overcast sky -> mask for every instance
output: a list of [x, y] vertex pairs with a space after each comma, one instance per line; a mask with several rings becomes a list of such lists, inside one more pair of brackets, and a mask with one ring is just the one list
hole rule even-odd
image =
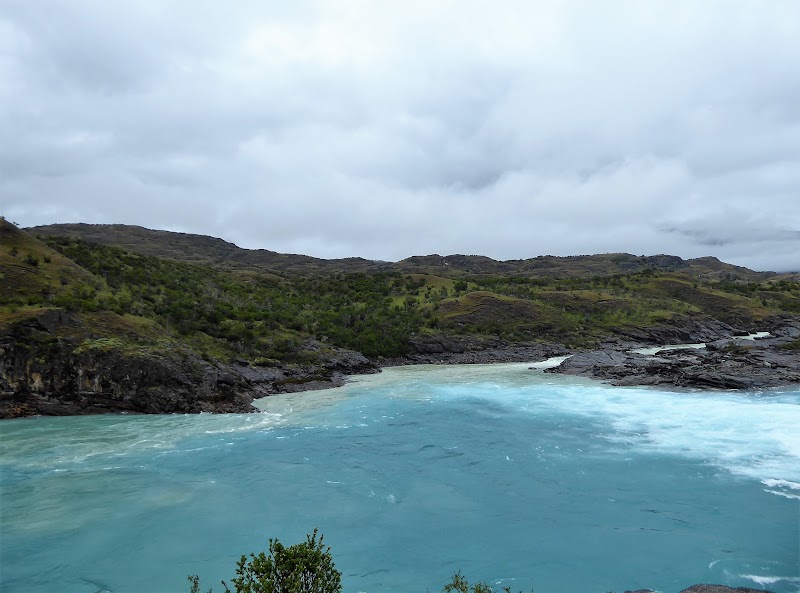
[[499, 259], [621, 251], [642, 254], [710, 255], [755, 269], [800, 270], [800, 4], [797, 0], [542, 1], [398, 1], [0, 0], [0, 214], [24, 226], [62, 222], [122, 223], [219, 236], [245, 247], [330, 257], [360, 256], [388, 260], [429, 253], [483, 254]]

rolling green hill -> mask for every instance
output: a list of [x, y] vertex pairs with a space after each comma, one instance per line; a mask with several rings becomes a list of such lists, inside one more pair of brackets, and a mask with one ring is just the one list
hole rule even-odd
[[152, 230], [137, 226], [123, 225], [58, 224], [27, 229], [32, 235], [43, 237], [68, 237], [84, 240], [88, 242], [117, 247], [133, 253], [162, 257], [177, 261], [211, 266], [218, 269], [232, 271], [250, 270], [265, 273], [308, 275], [321, 273], [377, 271], [378, 265], [373, 262], [359, 258], [350, 258], [335, 260], [325, 260], [303, 255], [282, 254], [267, 250], [246, 250], [221, 239], [205, 236], [167, 231]]
[[[108, 311], [148, 318], [201, 352], [228, 360], [238, 357], [279, 360], [288, 355], [286, 343], [298, 344], [308, 337], [375, 356], [397, 357], [410, 353], [410, 338], [417, 334], [496, 336], [511, 343], [545, 341], [585, 347], [622, 329], [648, 327], [686, 317], [717, 319], [741, 329], [754, 328], [771, 314], [800, 312], [796, 282], [726, 264], [710, 257], [687, 261], [673, 256], [643, 257], [615, 254], [559, 258], [551, 256], [503, 262], [480, 256], [422, 256], [391, 263], [377, 263], [362, 259], [332, 260], [241, 249], [220, 239], [117, 225], [56, 225], [21, 231], [4, 221], [2, 272], [11, 283], [0, 304], [35, 307], [62, 307], [79, 311]], [[13, 247], [18, 253], [15, 259], [7, 255]], [[32, 256], [39, 265], [25, 262]]]
[[[208, 373], [224, 374], [228, 364], [256, 370], [243, 374], [235, 389], [246, 390], [257, 375], [298, 382], [330, 378], [334, 368], [349, 372], [341, 357], [354, 350], [376, 360], [415, 357], [434, 341], [439, 352], [527, 345], [557, 345], [573, 349], [632, 336], [646, 343], [672, 338], [690, 341], [700, 328], [707, 336], [765, 328], [780, 315], [800, 315], [800, 284], [795, 276], [753, 272], [709, 258], [686, 260], [671, 256], [643, 257], [619, 254], [557, 258], [552, 256], [504, 262], [478, 256], [423, 256], [390, 263], [359, 259], [331, 260], [242, 249], [219, 239], [119, 225], [57, 225], [24, 231], [0, 218], [0, 364], [0, 390], [11, 398], [23, 388], [46, 383], [49, 357], [57, 357], [65, 374], [70, 364], [90, 371], [97, 356], [110, 357], [123, 367], [130, 359], [179, 371], [188, 383], [208, 384]], [[208, 387], [208, 398], [228, 383]]]

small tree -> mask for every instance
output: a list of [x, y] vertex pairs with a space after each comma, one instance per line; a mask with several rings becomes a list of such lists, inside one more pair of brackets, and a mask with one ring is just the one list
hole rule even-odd
[[[223, 580], [226, 593], [341, 593], [341, 572], [336, 569], [329, 548], [323, 545], [323, 535], [318, 538], [316, 528], [312, 535], [307, 535], [307, 541], [287, 547], [282, 544], [276, 539], [269, 539], [269, 556], [262, 552], [257, 555], [251, 553], [249, 558], [244, 554], [237, 564], [236, 577], [232, 578], [233, 592]], [[189, 593], [199, 593], [199, 580], [197, 576], [189, 576], [189, 580], [192, 586]]]

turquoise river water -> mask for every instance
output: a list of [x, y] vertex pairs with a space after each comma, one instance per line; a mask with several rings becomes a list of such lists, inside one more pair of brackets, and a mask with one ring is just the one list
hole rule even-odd
[[204, 591], [231, 577], [240, 554], [265, 549], [270, 536], [294, 544], [317, 526], [343, 575], [344, 592], [438, 592], [457, 569], [471, 579], [538, 593], [621, 591], [642, 588], [675, 593], [691, 584], [707, 582], [766, 588], [781, 593], [800, 591], [800, 389], [755, 393], [671, 392], [642, 388], [622, 388], [530, 370], [528, 364], [483, 366], [423, 366], [387, 369], [379, 375], [358, 378], [342, 388], [262, 399], [265, 413], [242, 415], [114, 416], [24, 419], [0, 422], [0, 592], [187, 592], [186, 574], [199, 574]]

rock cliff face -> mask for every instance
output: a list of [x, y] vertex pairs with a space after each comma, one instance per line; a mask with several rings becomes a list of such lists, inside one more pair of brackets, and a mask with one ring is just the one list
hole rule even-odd
[[252, 410], [252, 398], [241, 379], [221, 367], [213, 365], [182, 350], [157, 355], [122, 353], [115, 349], [81, 348], [82, 341], [58, 335], [61, 328], [79, 326], [80, 321], [76, 316], [62, 312], [49, 312], [27, 322], [14, 325], [0, 336], [0, 418], [38, 414], [67, 415], [118, 412], [147, 413], [240, 412]]
[[[155, 349], [135, 346], [122, 349], [111, 339], [88, 334], [79, 315], [57, 310], [48, 310], [17, 323], [7, 324], [0, 334], [0, 419], [32, 415], [65, 415], [111, 413], [154, 413], [251, 412], [253, 399], [272, 394], [343, 385], [346, 375], [379, 372], [378, 366], [359, 353], [308, 342], [305, 351], [320, 350], [317, 363], [254, 366], [243, 360], [230, 364], [204, 359], [178, 343]], [[800, 383], [800, 351], [795, 347], [800, 336], [800, 320], [786, 317], [772, 320], [770, 339], [751, 341], [739, 340], [733, 327], [713, 320], [619, 333], [599, 350], [576, 353], [551, 372], [591, 377], [620, 385], [658, 385], [685, 388], [755, 389]], [[412, 341], [413, 353], [401, 360], [383, 361], [389, 364], [430, 363], [459, 364], [539, 360], [569, 353], [559, 344], [513, 345], [494, 338], [429, 336]], [[652, 356], [629, 352], [634, 346], [670, 342], [708, 342], [706, 349], [664, 351]]]
[[[546, 343], [514, 344], [501, 339], [465, 335], [461, 336], [433, 335], [414, 337], [411, 341], [412, 352], [402, 359], [386, 361], [392, 364], [472, 364], [512, 362], [525, 362], [569, 354], [573, 352], [558, 342]], [[598, 362], [602, 362], [606, 353], [613, 352], [619, 355], [626, 350], [640, 346], [683, 343], [705, 343], [733, 337], [738, 333], [748, 334], [718, 320], [707, 317], [695, 318], [686, 316], [677, 318], [668, 324], [643, 328], [619, 328], [602, 343], [603, 348], [597, 351]], [[571, 364], [586, 366], [594, 364], [593, 354], [585, 352], [576, 354], [560, 371], [566, 372]], [[774, 320], [769, 327], [783, 327], [783, 320]]]
[[697, 319], [690, 317], [682, 317], [670, 323], [666, 323], [655, 327], [618, 329], [616, 333], [623, 339], [637, 343], [655, 344], [703, 343], [735, 335], [738, 331], [729, 324], [708, 317]]
[[35, 318], [13, 325], [0, 334], [0, 418], [36, 415], [71, 415], [126, 412], [139, 413], [253, 412], [252, 399], [274, 393], [341, 385], [345, 374], [375, 372], [377, 367], [360, 354], [338, 349], [322, 366], [250, 367], [246, 363], [229, 365], [204, 360], [186, 348], [180, 347], [156, 353], [145, 350], [128, 352], [115, 348], [105, 348], [102, 339], [95, 342], [97, 347], [87, 348], [82, 340], [64, 336], [64, 328], [74, 329], [82, 323], [77, 316], [64, 312], [50, 311]]
[[563, 345], [539, 343], [531, 344], [512, 344], [499, 338], [484, 338], [473, 336], [453, 336], [437, 335], [435, 336], [418, 336], [411, 340], [412, 352], [402, 359], [387, 361], [392, 364], [479, 364], [517, 362], [526, 362], [570, 353]]

